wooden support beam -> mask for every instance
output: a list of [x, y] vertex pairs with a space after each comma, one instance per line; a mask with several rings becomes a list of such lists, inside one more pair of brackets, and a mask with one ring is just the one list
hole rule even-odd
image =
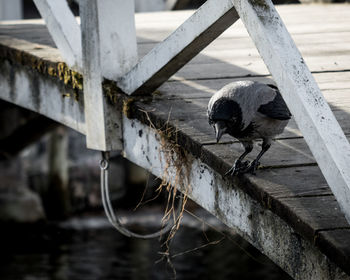
[[34, 2], [44, 20], [49, 31], [65, 62], [72, 68], [81, 72], [82, 66], [82, 61], [81, 54], [82, 52], [80, 27], [70, 9], [66, 0], [34, 0]]
[[123, 75], [127, 72], [137, 63], [138, 57], [137, 50], [136, 33], [134, 15], [134, 1], [116, 0], [101, 0], [97, 1], [98, 23], [100, 43], [100, 50], [101, 62], [102, 76], [108, 79], [113, 80]]
[[103, 95], [102, 84], [103, 76], [114, 79], [127, 71], [133, 66], [137, 59], [136, 40], [134, 21], [134, 6], [133, 1], [115, 0], [91, 0], [80, 2], [81, 27], [82, 31], [84, 90], [84, 106], [86, 126], [87, 146], [92, 149], [103, 150], [118, 150], [122, 149], [121, 135], [122, 131], [121, 112], [116, 111]]
[[270, 0], [232, 0], [240, 17], [245, 25], [258, 50], [279, 88], [318, 164], [347, 219], [350, 223], [350, 145], [321, 92], [285, 26]]
[[134, 94], [151, 93], [208, 45], [239, 18], [231, 0], [221, 0], [219, 4], [217, 0], [208, 0], [205, 4], [200, 7], [193, 15], [178, 28], [164, 41], [151, 50], [145, 57], [143, 57], [135, 67], [118, 81], [118, 87], [128, 94]]

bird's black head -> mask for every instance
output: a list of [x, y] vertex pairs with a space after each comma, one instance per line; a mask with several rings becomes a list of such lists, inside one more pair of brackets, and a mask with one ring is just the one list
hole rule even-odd
[[208, 110], [209, 124], [213, 126], [216, 136], [217, 143], [223, 135], [227, 133], [233, 135], [235, 131], [240, 129], [242, 120], [241, 110], [239, 106], [236, 102], [231, 99], [227, 98], [219, 98]]

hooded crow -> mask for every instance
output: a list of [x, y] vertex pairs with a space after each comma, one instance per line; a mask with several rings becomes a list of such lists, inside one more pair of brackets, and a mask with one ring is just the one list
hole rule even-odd
[[[272, 138], [281, 133], [282, 133], [288, 122], [291, 117], [291, 114], [278, 89], [276, 86], [253, 81], [238, 81], [226, 85], [212, 96], [208, 104], [208, 112], [209, 124], [213, 126], [216, 136], [217, 143], [223, 135], [228, 134], [241, 142], [245, 149], [244, 153], [237, 159], [231, 169], [225, 175], [231, 174], [232, 176], [249, 172], [254, 174], [260, 164], [259, 161], [263, 154], [270, 148]], [[243, 162], [244, 157], [253, 150], [253, 139], [263, 139], [262, 148], [256, 159], [251, 162], [247, 161]]]

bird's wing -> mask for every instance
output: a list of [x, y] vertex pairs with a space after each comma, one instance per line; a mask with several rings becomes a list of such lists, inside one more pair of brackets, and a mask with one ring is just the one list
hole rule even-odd
[[286, 104], [277, 88], [275, 86], [269, 85], [271, 88], [275, 89], [276, 93], [276, 95], [274, 99], [268, 103], [260, 106], [257, 111], [271, 118], [279, 120], [288, 120], [291, 118], [291, 114]]

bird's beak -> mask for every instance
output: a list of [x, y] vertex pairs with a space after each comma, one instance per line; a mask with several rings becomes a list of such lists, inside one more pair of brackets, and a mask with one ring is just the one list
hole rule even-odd
[[215, 126], [215, 130], [217, 143], [219, 143], [219, 141], [224, 133], [225, 133], [225, 129], [221, 127], [220, 123], [218, 121], [216, 124], [215, 122], [214, 128]]

